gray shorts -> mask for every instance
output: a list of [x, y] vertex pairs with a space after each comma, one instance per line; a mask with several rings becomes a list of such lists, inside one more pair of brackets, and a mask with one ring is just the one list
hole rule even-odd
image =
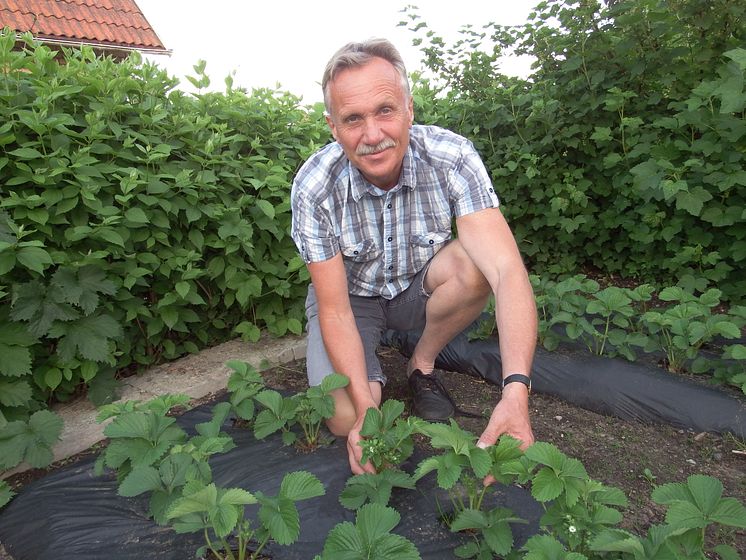
[[[424, 288], [424, 280], [430, 263], [414, 276], [409, 288], [391, 300], [380, 297], [367, 297], [350, 295], [350, 302], [364, 349], [369, 381], [379, 381], [383, 386], [387, 382], [375, 352], [385, 329], [405, 330], [422, 329], [425, 324], [425, 308], [430, 295]], [[306, 301], [307, 331], [307, 373], [310, 386], [319, 385], [324, 377], [332, 373], [334, 369], [326, 352], [321, 333], [318, 316], [318, 307], [315, 291], [311, 283]]]

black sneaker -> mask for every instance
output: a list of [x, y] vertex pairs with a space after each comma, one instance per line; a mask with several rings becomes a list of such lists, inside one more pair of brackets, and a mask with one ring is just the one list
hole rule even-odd
[[424, 374], [421, 370], [416, 369], [409, 376], [408, 383], [413, 396], [414, 414], [424, 420], [431, 421], [445, 421], [452, 417], [456, 414], [457, 408], [441, 381], [434, 372], [428, 375]]

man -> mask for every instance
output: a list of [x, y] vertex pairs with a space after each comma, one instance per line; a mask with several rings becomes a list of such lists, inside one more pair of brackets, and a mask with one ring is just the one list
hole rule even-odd
[[[535, 347], [537, 320], [532, 290], [511, 231], [498, 208], [498, 201], [482, 161], [468, 140], [438, 127], [413, 126], [413, 102], [403, 61], [394, 46], [386, 40], [376, 39], [361, 43], [350, 43], [338, 51], [327, 65], [322, 82], [328, 124], [336, 142], [323, 147], [307, 161], [296, 176], [291, 194], [293, 218], [292, 234], [312, 278], [306, 305], [308, 324], [307, 368], [310, 385], [315, 385], [333, 371], [348, 376], [349, 386], [334, 393], [336, 413], [326, 424], [335, 435], [346, 435], [352, 473], [375, 472], [369, 463], [361, 464], [360, 431], [367, 408], [380, 406], [384, 377], [375, 353], [384, 329], [423, 329], [407, 367], [416, 415], [429, 420], [445, 420], [456, 412], [452, 401], [433, 370], [439, 351], [479, 315], [491, 293], [495, 295], [504, 384], [502, 394], [478, 443], [484, 447], [494, 444], [501, 433], [511, 434], [527, 446], [534, 441], [528, 413], [529, 376]], [[451, 227], [454, 216], [459, 238], [451, 240]]]

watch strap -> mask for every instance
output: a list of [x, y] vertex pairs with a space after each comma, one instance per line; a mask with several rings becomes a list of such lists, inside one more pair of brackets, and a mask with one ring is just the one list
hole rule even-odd
[[530, 395], [532, 385], [531, 378], [525, 375], [521, 374], [511, 374], [502, 379], [502, 388], [504, 388], [507, 384], [515, 382], [523, 383], [527, 387]]

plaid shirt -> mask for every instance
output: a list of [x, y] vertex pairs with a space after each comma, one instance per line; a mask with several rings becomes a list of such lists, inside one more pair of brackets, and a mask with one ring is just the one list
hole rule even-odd
[[325, 261], [342, 252], [347, 275], [349, 293], [364, 296], [380, 296], [389, 300], [405, 290], [414, 276], [451, 238], [452, 218], [498, 206], [498, 200], [480, 157], [467, 139], [442, 128], [416, 125], [411, 128], [409, 146], [404, 159], [399, 184], [387, 192], [368, 183], [357, 169], [352, 166], [338, 143], [331, 143], [314, 154], [296, 174], [291, 193], [292, 217], [292, 236], [305, 263]]

